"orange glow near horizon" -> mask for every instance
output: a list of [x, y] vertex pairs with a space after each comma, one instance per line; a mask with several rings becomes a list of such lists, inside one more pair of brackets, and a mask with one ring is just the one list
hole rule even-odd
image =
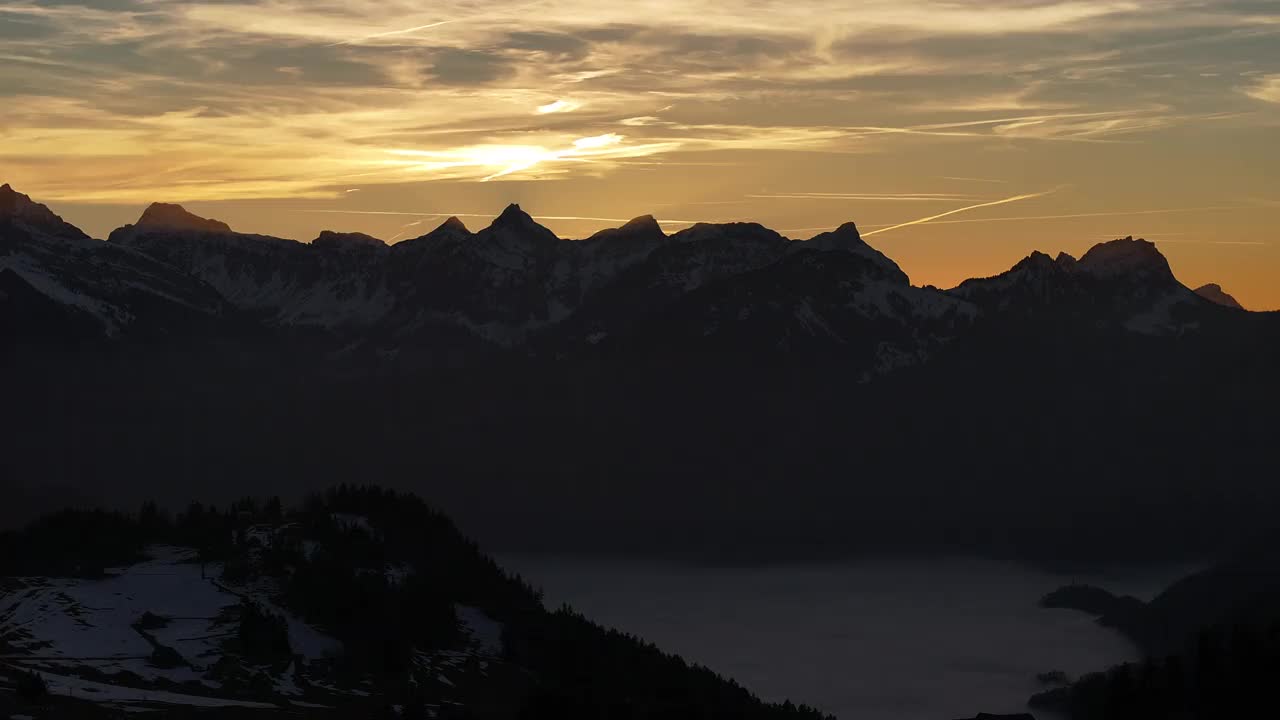
[[872, 243], [899, 262], [916, 283], [951, 287], [968, 276], [998, 274], [1033, 250], [1079, 254], [1096, 242], [1128, 235], [1155, 240], [1186, 285], [1216, 282], [1252, 309], [1280, 309], [1280, 12], [1246, 0], [1059, 0], [764, 1], [740, 7], [702, 0], [610, 6], [578, 0], [526, 0], [494, 3], [261, 0], [208, 4], [160, 0], [67, 3], [31, 0], [0, 7], [0, 177], [97, 237], [134, 219], [149, 201], [174, 201], [245, 231], [308, 239], [327, 227], [403, 240], [435, 218], [459, 213], [481, 226], [508, 202], [519, 202], [563, 237], [581, 237], [635, 215], [654, 214], [670, 232], [694, 221], [756, 221], [800, 239], [854, 219]]

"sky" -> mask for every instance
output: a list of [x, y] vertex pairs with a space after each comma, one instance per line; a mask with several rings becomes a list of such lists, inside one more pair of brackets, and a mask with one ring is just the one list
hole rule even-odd
[[97, 237], [136, 218], [150, 201], [175, 202], [241, 230], [309, 240], [322, 230], [361, 231], [392, 241], [421, 235], [452, 214], [476, 229], [514, 201], [563, 237], [578, 238], [642, 214], [654, 214], [670, 232], [698, 221], [755, 221], [801, 239], [851, 220], [918, 283], [951, 288], [966, 277], [996, 275], [1034, 250], [1080, 254], [1099, 241], [1131, 235], [1155, 241], [1185, 284], [1219, 283], [1250, 309], [1280, 309], [1280, 2], [1276, 0], [656, 0], [616, 3], [581, 0], [217, 0], [5, 0], [0, 3], [0, 177]]

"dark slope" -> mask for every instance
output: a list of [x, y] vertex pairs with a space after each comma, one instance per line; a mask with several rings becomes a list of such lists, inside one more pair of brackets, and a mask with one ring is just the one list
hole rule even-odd
[[[0, 678], [36, 665], [53, 679], [82, 675], [135, 690], [124, 694], [131, 706], [145, 708], [147, 693], [177, 692], [197, 703], [203, 697], [265, 701], [265, 707], [236, 711], [235, 717], [462, 717], [498, 720], [563, 720], [613, 718], [822, 718], [822, 714], [802, 706], [763, 703], [739, 685], [628, 635], [602, 628], [568, 608], [548, 611], [534, 588], [507, 573], [456, 530], [450, 520], [415, 497], [372, 488], [343, 486], [313, 497], [292, 511], [275, 501], [240, 500], [223, 510], [194, 503], [173, 518], [149, 505], [138, 515], [69, 511], [44, 518], [19, 533], [0, 534], [0, 583], [12, 583], [19, 595], [40, 592], [43, 576], [76, 576], [90, 598], [103, 568], [127, 566], [157, 552], [185, 557], [194, 584], [217, 596], [246, 598], [215, 622], [226, 639], [216, 647], [217, 662], [194, 670], [181, 686], [131, 673], [94, 672], [93, 657], [58, 657], [33, 666], [26, 648], [40, 648], [41, 642], [9, 627], [0, 636], [6, 655]], [[180, 598], [157, 596], [151, 599], [169, 609], [138, 618], [134, 630], [155, 629], [161, 646], [175, 635], [158, 629], [208, 610], [183, 606]], [[93, 712], [92, 695], [78, 701], [57, 698], [22, 709], [45, 716], [115, 717], [120, 711], [104, 706]], [[123, 628], [97, 625], [136, 620], [81, 610], [79, 648], [97, 638], [118, 642]], [[331, 651], [319, 656], [293, 644], [303, 621], [330, 638]], [[183, 647], [168, 652], [179, 661], [192, 654]], [[148, 593], [146, 584], [136, 584], [134, 595]], [[405, 713], [387, 714], [394, 705]]]
[[1064, 604], [1099, 616], [1099, 622], [1124, 634], [1143, 651], [1144, 660], [1084, 676], [1070, 686], [1034, 697], [1034, 705], [1068, 712], [1072, 717], [1093, 719], [1172, 718], [1202, 719], [1247, 716], [1274, 701], [1274, 677], [1280, 669], [1280, 544], [1280, 536], [1273, 531], [1251, 541], [1212, 566], [1181, 579], [1146, 604], [1129, 598], [1117, 601], [1099, 588], [1088, 593], [1097, 602], [1079, 603], [1085, 598], [1078, 590], [1064, 589], [1050, 595], [1069, 601]]
[[365, 240], [328, 248], [211, 230], [121, 231], [120, 243], [137, 242], [228, 292], [226, 303], [259, 311], [256, 333], [211, 353], [115, 342], [93, 359], [51, 354], [16, 358], [14, 400], [27, 414], [8, 439], [25, 450], [3, 456], [16, 478], [49, 478], [126, 499], [176, 495], [175, 485], [213, 494], [268, 488], [295, 494], [333, 477], [367, 476], [430, 493], [471, 531], [497, 547], [755, 558], [842, 555], [882, 548], [963, 549], [1059, 562], [1177, 557], [1220, 549], [1268, 523], [1280, 507], [1280, 490], [1256, 480], [1271, 474], [1280, 316], [1221, 308], [1183, 287], [1151, 244], [1127, 239], [1099, 245], [1078, 261], [1035, 254], [1004, 274], [945, 292], [912, 287], [896, 265], [863, 242], [852, 224], [800, 243], [753, 224], [702, 225], [668, 236], [648, 217], [584, 241], [561, 241], [514, 206], [478, 234], [452, 219], [425, 236], [385, 248]]
[[1242, 310], [1244, 309], [1234, 297], [1224, 291], [1221, 286], [1215, 283], [1210, 283], [1195, 289], [1195, 292], [1202, 297], [1213, 302], [1226, 307]]
[[220, 332], [232, 314], [230, 305], [209, 285], [145, 254], [91, 239], [38, 203], [6, 186], [0, 187], [0, 273], [5, 273], [6, 298], [1, 312], [21, 343], [52, 338], [92, 340], [123, 336], [132, 339], [188, 337]]

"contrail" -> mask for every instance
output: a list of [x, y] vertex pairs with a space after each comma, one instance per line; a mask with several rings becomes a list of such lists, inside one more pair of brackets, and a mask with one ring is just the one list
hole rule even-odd
[[1147, 215], [1224, 210], [1238, 210], [1248, 207], [1240, 205], [1224, 205], [1220, 206], [1210, 206], [1120, 211], [1064, 214], [1027, 216], [1009, 216], [985, 218], [946, 220], [940, 221], [932, 224], [959, 224], [995, 222], [1061, 219]]
[[939, 176], [943, 179], [957, 181], [1008, 184], [1007, 180], [958, 176]]
[[997, 200], [959, 208], [935, 215], [907, 222], [894, 225], [863, 234], [863, 238], [869, 236], [909, 226], [926, 223], [955, 214], [977, 209], [1041, 197], [1053, 193], [1057, 189], [1037, 193], [1017, 195]]
[[457, 20], [447, 20], [438, 22], [404, 29], [377, 33], [339, 42], [328, 45], [330, 47], [352, 44], [378, 38], [411, 33], [417, 31], [441, 26], [447, 24], [458, 22]]
[[917, 193], [885, 194], [872, 193], [868, 194], [818, 193], [777, 193], [775, 194], [750, 194], [745, 197], [760, 199], [799, 199], [822, 200], [851, 200], [874, 201], [938, 201], [969, 200], [976, 199], [973, 195]]

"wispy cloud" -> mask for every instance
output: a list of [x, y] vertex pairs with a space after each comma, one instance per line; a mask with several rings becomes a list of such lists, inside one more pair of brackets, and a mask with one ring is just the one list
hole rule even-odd
[[536, 107], [537, 114], [547, 114], [563, 112], [569, 112], [581, 108], [580, 104], [567, 100], [559, 99], [552, 102]]
[[[517, 4], [444, 0], [426, 6], [410, 0], [245, 0], [212, 3], [119, 0], [106, 10], [96, 4], [24, 0], [0, 6], [0, 17], [22, 24], [23, 32], [4, 36], [5, 67], [0, 67], [0, 161], [12, 178], [46, 197], [89, 202], [142, 202], [158, 194], [178, 193], [191, 200], [335, 196], [355, 180], [370, 193], [404, 182], [596, 178], [642, 168], [680, 179], [683, 167], [771, 167], [776, 153], [847, 155], [910, 153], [912, 158], [1030, 145], [1142, 143], [1170, 127], [1222, 122], [1231, 127], [1266, 127], [1280, 98], [1280, 81], [1257, 46], [1280, 31], [1275, 16], [1247, 3], [1223, 5], [1166, 0], [1089, 0], [957, 2], [938, 0], [762, 1], [733, 7], [713, 0], [659, 0], [642, 8], [581, 0], [524, 0]], [[842, 194], [839, 200], [919, 202], [978, 199], [968, 195], [875, 192]], [[1179, 76], [1178, 42], [1193, 34], [1196, 60]], [[819, 200], [815, 193], [759, 193], [759, 200]], [[625, 138], [592, 147], [578, 142], [624, 130]], [[954, 181], [1001, 183], [959, 171], [941, 176]], [[200, 177], [172, 173], [175, 167], [200, 169]], [[918, 168], [936, 178], [944, 167]]]
[[1280, 103], [1280, 74], [1264, 76], [1245, 89], [1245, 93], [1249, 96], [1255, 99], [1270, 103]]

